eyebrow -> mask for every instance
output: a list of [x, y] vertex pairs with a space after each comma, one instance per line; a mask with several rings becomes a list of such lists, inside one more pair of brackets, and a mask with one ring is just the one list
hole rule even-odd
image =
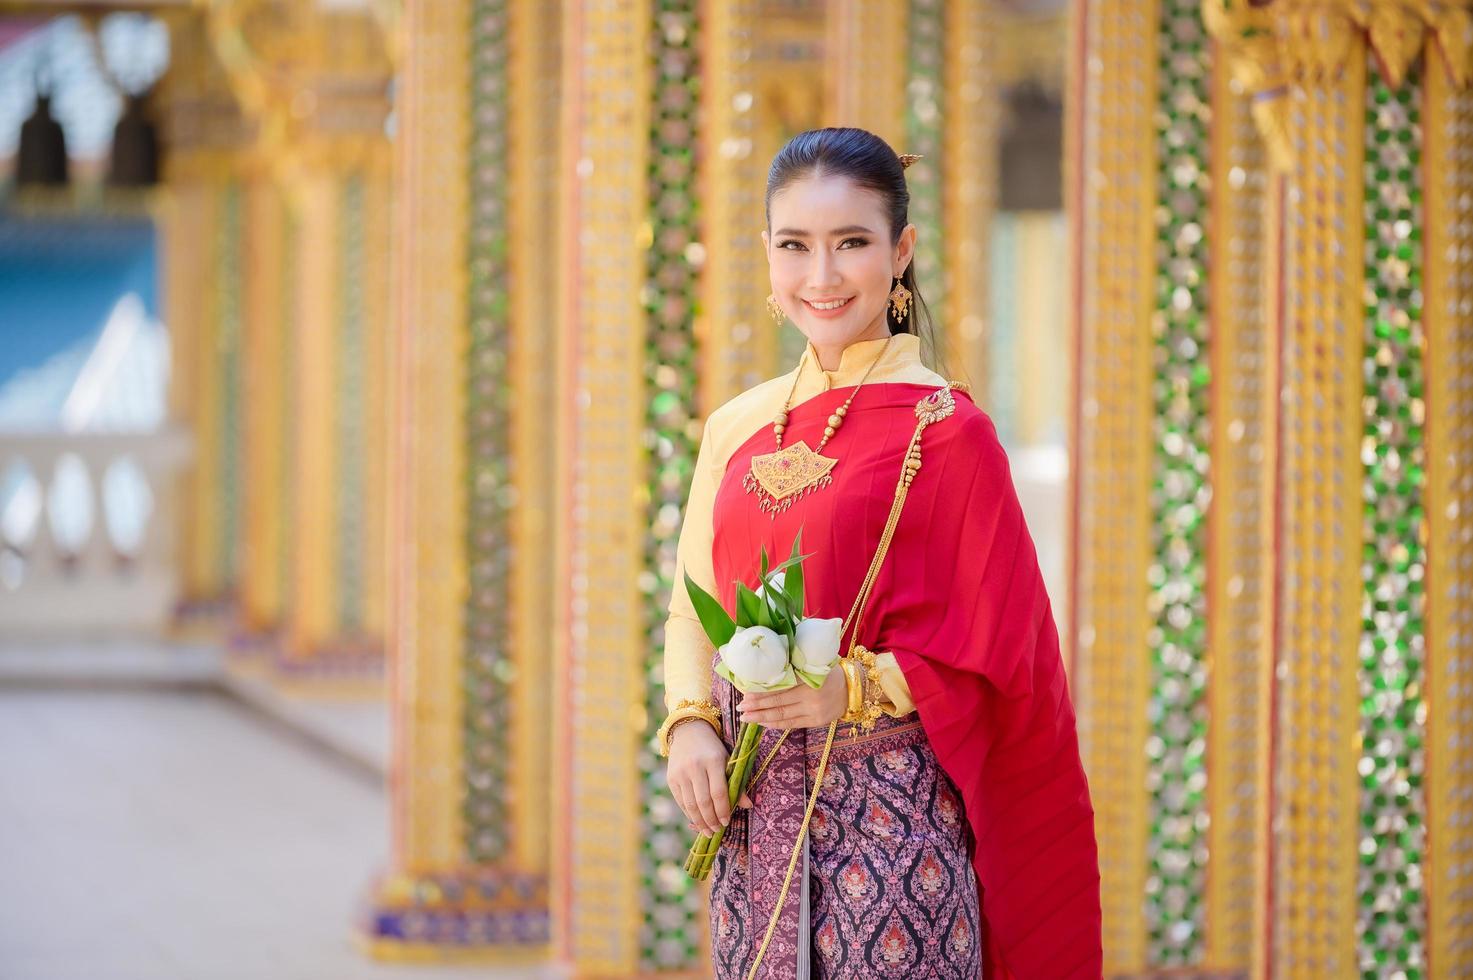
[[[872, 230], [866, 227], [857, 225], [853, 225], [833, 230], [830, 234], [835, 236], [856, 233], [875, 234]], [[809, 233], [804, 230], [789, 228], [778, 229], [774, 234], [799, 237], [806, 237]]]

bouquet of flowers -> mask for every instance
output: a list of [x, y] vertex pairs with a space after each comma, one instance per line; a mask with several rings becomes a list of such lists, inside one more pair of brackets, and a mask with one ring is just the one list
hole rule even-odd
[[[838, 660], [842, 629], [842, 619], [805, 618], [802, 562], [807, 556], [799, 554], [800, 532], [795, 538], [790, 558], [770, 570], [765, 548], [760, 552], [759, 593], [738, 582], [735, 620], [686, 574], [685, 585], [705, 631], [717, 649], [720, 661], [714, 670], [741, 692], [786, 690], [801, 682], [818, 689]], [[741, 723], [727, 765], [729, 803], [734, 806], [746, 790], [763, 727], [754, 723]], [[690, 850], [685, 869], [692, 878], [702, 881], [708, 876], [724, 835], [724, 827], [712, 835], [700, 835]]]

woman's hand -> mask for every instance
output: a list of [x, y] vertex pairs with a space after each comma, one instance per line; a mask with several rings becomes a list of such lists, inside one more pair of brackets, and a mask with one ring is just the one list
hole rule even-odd
[[670, 735], [670, 748], [667, 771], [667, 781], [675, 801], [690, 821], [690, 829], [711, 835], [729, 822], [731, 809], [728, 794], [726, 767], [728, 752], [724, 743], [712, 726], [702, 721], [691, 721], [679, 725]]
[[825, 727], [843, 715], [848, 705], [848, 687], [844, 671], [836, 664], [826, 677], [821, 687], [815, 689], [800, 681], [795, 687], [783, 691], [746, 693], [739, 703], [740, 718], [769, 728], [784, 729], [815, 727]]

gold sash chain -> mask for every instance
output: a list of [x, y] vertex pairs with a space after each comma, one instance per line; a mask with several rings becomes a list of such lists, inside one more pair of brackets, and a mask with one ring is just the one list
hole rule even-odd
[[[950, 416], [956, 410], [951, 388], [961, 387], [960, 383], [952, 382], [918, 402], [915, 410], [918, 422], [908, 447], [889, 517], [860, 591], [844, 625], [845, 632], [852, 621], [856, 624], [846, 656], [853, 652], [865, 602], [876, 579], [893, 537], [910, 485], [921, 465], [920, 441], [923, 431], [930, 424]], [[835, 719], [830, 725], [810, 796], [772, 916], [747, 978], [753, 980], [779, 921], [826, 771], [839, 721]], [[751, 781], [753, 786], [775, 756], [789, 732], [785, 730]]]

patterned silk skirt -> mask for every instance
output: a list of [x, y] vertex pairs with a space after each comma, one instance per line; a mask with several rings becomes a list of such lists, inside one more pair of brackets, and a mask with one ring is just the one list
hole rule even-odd
[[[813, 815], [804, 852], [800, 854], [777, 927], [767, 945], [758, 975], [767, 978], [954, 978], [970, 980], [981, 976], [978, 892], [970, 858], [971, 834], [956, 787], [938, 764], [916, 714], [901, 719], [883, 718], [868, 735], [841, 724]], [[736, 811], [712, 871], [710, 905], [714, 972], [718, 980], [744, 980], [763, 939], [787, 870], [827, 734], [825, 729], [794, 730], [753, 790], [753, 807]], [[766, 758], [779, 733], [765, 732], [757, 759]]]

